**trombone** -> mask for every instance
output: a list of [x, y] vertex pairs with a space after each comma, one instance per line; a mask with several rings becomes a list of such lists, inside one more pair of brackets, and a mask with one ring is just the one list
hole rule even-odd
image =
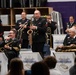
[[17, 39], [21, 39], [22, 35], [22, 32], [24, 29], [25, 24], [27, 26], [28, 23], [26, 21], [23, 25], [22, 23], [23, 26], [18, 29], [17, 34]]

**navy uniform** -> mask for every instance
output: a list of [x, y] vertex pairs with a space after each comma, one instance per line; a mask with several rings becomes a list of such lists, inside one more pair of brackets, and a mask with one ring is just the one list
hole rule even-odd
[[32, 23], [34, 24], [32, 25], [38, 26], [36, 27], [38, 28], [33, 31], [32, 40], [32, 51], [35, 52], [40, 52], [43, 56], [44, 52], [43, 54], [43, 48], [46, 41], [46, 22], [45, 18], [40, 17], [38, 20], [34, 19]]
[[24, 48], [28, 48], [29, 43], [28, 39], [28, 35], [27, 32], [29, 28], [29, 20], [27, 19], [23, 20], [22, 19], [18, 20], [15, 26], [15, 27], [17, 31], [20, 27], [19, 26], [20, 24], [24, 24], [27, 23], [27, 28], [24, 29], [21, 34], [23, 34], [18, 36], [21, 36], [22, 42], [22, 46], [20, 47]]
[[[52, 38], [51, 39], [49, 42], [49, 44], [53, 49], [53, 38], [51, 34], [54, 34], [54, 32], [57, 27], [56, 25], [57, 23], [53, 21], [49, 22], [47, 22], [46, 26], [47, 24], [47, 27], [48, 39]], [[48, 31], [48, 27], [50, 27], [50, 31]], [[49, 35], [49, 33], [50, 33], [50, 34]]]
[[47, 27], [50, 27], [51, 29], [51, 34], [54, 34], [54, 30], [58, 27], [56, 25], [57, 23], [53, 21], [50, 22], [52, 23], [47, 22]]
[[11, 39], [6, 43], [5, 41], [5, 45], [9, 45], [10, 47], [10, 49], [6, 49], [5, 47], [4, 52], [8, 59], [8, 67], [9, 69], [9, 64], [11, 60], [12, 59], [19, 56], [19, 52], [21, 48], [21, 44], [19, 40], [15, 38], [16, 39]]
[[76, 24], [76, 22], [70, 23], [69, 21], [67, 24], [67, 28], [70, 28]]
[[76, 44], [76, 36], [73, 37], [73, 38], [68, 35], [70, 34], [67, 34], [64, 40], [63, 45], [66, 46], [73, 44]]

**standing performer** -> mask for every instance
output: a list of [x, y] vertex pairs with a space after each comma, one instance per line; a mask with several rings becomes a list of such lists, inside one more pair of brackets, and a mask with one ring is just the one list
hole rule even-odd
[[34, 20], [32, 21], [33, 25], [29, 27], [31, 28], [30, 29], [34, 30], [33, 31], [32, 40], [32, 51], [34, 52], [38, 52], [43, 56], [44, 55], [43, 50], [44, 45], [46, 41], [46, 20], [45, 19], [41, 17], [41, 14], [39, 10], [35, 10], [34, 13]]
[[[23, 19], [18, 20], [15, 27], [18, 31], [19, 29], [19, 31], [18, 34], [17, 33], [19, 40], [20, 39], [22, 39], [22, 46], [20, 47], [24, 48], [28, 48], [29, 43], [28, 39], [28, 35], [27, 32], [29, 28], [28, 25], [29, 27], [29, 21], [26, 17], [26, 12], [22, 12], [21, 14], [21, 18]], [[19, 34], [20, 32], [20, 35], [18, 35]], [[19, 38], [19, 37], [20, 37], [21, 38]]]

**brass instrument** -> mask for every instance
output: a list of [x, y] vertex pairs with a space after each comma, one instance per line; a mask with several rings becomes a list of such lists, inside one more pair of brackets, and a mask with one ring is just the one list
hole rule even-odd
[[[0, 50], [0, 52], [4, 52], [6, 49], [3, 47], [1, 47]], [[11, 41], [6, 44], [5, 45], [9, 46], [12, 42], [13, 44], [13, 41]]]
[[[34, 30], [30, 29], [27, 31], [27, 34], [32, 34], [34, 32], [32, 31]], [[30, 20], [30, 27], [34, 24], [32, 22], [33, 20], [33, 15]]]
[[64, 46], [61, 48], [58, 47], [54, 50], [57, 52], [76, 52], [76, 45], [72, 46]]
[[46, 30], [47, 42], [50, 43], [50, 47], [52, 47], [52, 39], [53, 41], [51, 33], [51, 28], [49, 27], [48, 26]]
[[[29, 46], [32, 47], [32, 38], [33, 30], [31, 29], [30, 28], [27, 32], [28, 36], [29, 34], [28, 38], [29, 42]], [[33, 17], [32, 15], [30, 22], [30, 27], [33, 25], [32, 20], [33, 22]]]
[[23, 25], [22, 23], [23, 26], [18, 29], [17, 34], [17, 39], [21, 39], [22, 35], [22, 32], [24, 29], [25, 24], [27, 26], [28, 23], [26, 21]]

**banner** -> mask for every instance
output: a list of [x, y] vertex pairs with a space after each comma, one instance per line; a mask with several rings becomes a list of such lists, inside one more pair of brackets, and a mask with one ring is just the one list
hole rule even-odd
[[69, 69], [74, 65], [74, 61], [75, 55], [73, 52], [56, 52], [55, 54], [57, 61], [57, 63], [56, 68], [60, 71], [62, 75], [69, 75]]
[[42, 60], [42, 58], [38, 52], [35, 52], [31, 53], [33, 52], [29, 53], [28, 52], [26, 53], [25, 51], [21, 51], [23, 52], [20, 52], [20, 56], [19, 56], [22, 61], [23, 61], [25, 71], [26, 70], [30, 70], [32, 64], [34, 63]]

